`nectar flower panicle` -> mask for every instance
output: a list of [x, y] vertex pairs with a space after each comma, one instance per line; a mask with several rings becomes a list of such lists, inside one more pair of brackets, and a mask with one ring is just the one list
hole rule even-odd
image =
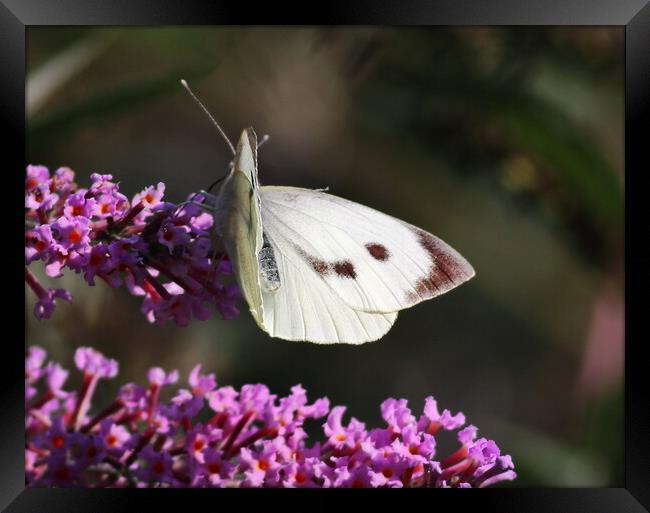
[[45, 166], [28, 165], [26, 174], [25, 191], [26, 225], [25, 240], [26, 282], [38, 298], [34, 313], [38, 319], [49, 319], [54, 311], [56, 299], [72, 300], [70, 293], [62, 289], [49, 289], [42, 286], [27, 266], [36, 261], [42, 261], [48, 278], [58, 278], [66, 268], [82, 275], [88, 285], [94, 286], [98, 278], [113, 288], [124, 284], [132, 295], [143, 296], [142, 311], [150, 322], [163, 323], [170, 320], [184, 327], [193, 318], [204, 320], [218, 312], [226, 320], [239, 314], [236, 304], [241, 295], [235, 282], [225, 283], [223, 279], [232, 273], [227, 255], [213, 251], [211, 238], [212, 216], [193, 203], [177, 205], [163, 201], [165, 187], [163, 183], [148, 187], [134, 196], [131, 202], [119, 190], [111, 175], [92, 174], [89, 189], [79, 188], [74, 181], [74, 171], [64, 167], [51, 174]]
[[[441, 414], [434, 399], [427, 396], [423, 413], [416, 417], [404, 399], [388, 399], [380, 405], [385, 427], [371, 429], [355, 418], [344, 422], [345, 406], [331, 407], [327, 397], [309, 403], [305, 389], [296, 384], [287, 397], [277, 397], [263, 384], [245, 385], [240, 389], [218, 385], [214, 374], [202, 374], [200, 364], [192, 368], [186, 387], [173, 394], [168, 389], [178, 381], [178, 371], [150, 368], [143, 385], [126, 383], [110, 404], [94, 408], [92, 403], [95, 387], [101, 380], [115, 378], [119, 368], [118, 363], [89, 347], [77, 349], [74, 361], [83, 378], [78, 391], [62, 390], [69, 372], [56, 363], [47, 361], [44, 349], [32, 345], [25, 360], [26, 425], [25, 474], [27, 486], [96, 487], [296, 487], [320, 488], [337, 487], [484, 487], [517, 478], [511, 456], [502, 454], [495, 441], [477, 437], [477, 428], [472, 425], [463, 428], [465, 415], [444, 410]], [[455, 432], [459, 449], [444, 457], [437, 456], [436, 437], [443, 431]], [[305, 421], [323, 425], [320, 439], [311, 442], [305, 430]]]

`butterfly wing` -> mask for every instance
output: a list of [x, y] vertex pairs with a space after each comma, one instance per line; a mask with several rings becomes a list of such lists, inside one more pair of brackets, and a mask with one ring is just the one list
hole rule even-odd
[[397, 313], [377, 314], [358, 311], [346, 304], [311, 268], [298, 252], [289, 232], [285, 231], [279, 223], [271, 221], [264, 228], [265, 245], [262, 268], [262, 294], [264, 318], [263, 329], [268, 332], [271, 336], [294, 341], [306, 341], [325, 344], [336, 343], [358, 344], [379, 339], [390, 329], [397, 317]]
[[[276, 256], [281, 253], [285, 272], [299, 272], [302, 280], [319, 290], [319, 296], [326, 297], [321, 285], [326, 284], [332, 294], [328, 299], [337, 298], [357, 312], [382, 313], [395, 312], [446, 292], [474, 276], [474, 269], [457, 251], [434, 235], [386, 214], [362, 205], [319, 191], [290, 187], [265, 186], [260, 188], [262, 226], [277, 247]], [[296, 283], [288, 283], [286, 288], [290, 291], [297, 285], [304, 296], [310, 296], [310, 289], [304, 289]], [[264, 305], [273, 303], [264, 296]], [[298, 300], [310, 301], [308, 297]]]

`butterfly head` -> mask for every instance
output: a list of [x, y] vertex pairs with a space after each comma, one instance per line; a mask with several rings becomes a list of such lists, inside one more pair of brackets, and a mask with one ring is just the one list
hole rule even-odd
[[257, 171], [257, 138], [252, 126], [243, 130], [240, 136], [237, 146], [234, 161], [230, 173], [232, 175], [237, 172], [243, 173], [254, 188], [258, 186]]

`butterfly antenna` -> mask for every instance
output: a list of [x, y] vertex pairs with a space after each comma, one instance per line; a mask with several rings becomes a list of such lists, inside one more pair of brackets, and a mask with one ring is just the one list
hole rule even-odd
[[270, 136], [267, 134], [265, 134], [260, 141], [257, 146], [258, 150], [260, 148], [269, 140]]
[[187, 83], [183, 78], [179, 81], [199, 106], [205, 113], [216, 127], [228, 145], [234, 156], [236, 153], [235, 148], [221, 127], [208, 110], [192, 91]]

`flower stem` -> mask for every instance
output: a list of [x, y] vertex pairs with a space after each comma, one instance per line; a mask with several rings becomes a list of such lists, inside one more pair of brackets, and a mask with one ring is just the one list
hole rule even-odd
[[117, 222], [112, 226], [113, 230], [118, 233], [124, 229], [138, 214], [144, 210], [145, 206], [143, 202], [139, 202], [139, 203], [129, 209], [125, 215]]
[[277, 435], [277, 431], [275, 428], [271, 428], [264, 426], [254, 433], [250, 435], [239, 443], [233, 444], [229, 451], [224, 451], [224, 458], [229, 459], [233, 456], [243, 447], [249, 446], [258, 440], [267, 436], [272, 435], [271, 438], [275, 437]]
[[90, 406], [90, 402], [96, 386], [99, 380], [99, 377], [93, 374], [85, 373], [83, 379], [78, 395], [75, 409], [72, 416], [70, 417], [69, 424], [77, 432], [80, 428], [84, 417]]
[[222, 450], [226, 455], [230, 450], [240, 432], [245, 428], [252, 419], [254, 415], [254, 411], [248, 410], [241, 418], [235, 426], [225, 441], [222, 447]]
[[155, 433], [155, 429], [149, 427], [145, 432], [142, 437], [138, 442], [138, 443], [126, 460], [124, 464], [127, 469], [135, 460], [144, 447], [148, 444]]
[[86, 425], [81, 429], [81, 433], [88, 433], [94, 426], [100, 422], [105, 418], [119, 411], [123, 408], [124, 404], [122, 400], [118, 398], [117, 400], [116, 400], [103, 410], [99, 413]]
[[39, 283], [37, 279], [26, 266], [25, 268], [25, 281], [39, 298], [41, 299], [47, 296], [47, 292], [43, 286]]
[[186, 281], [182, 278], [178, 276], [164, 265], [158, 262], [151, 257], [147, 256], [145, 260], [148, 265], [163, 274], [183, 288], [187, 292], [193, 295], [197, 295], [198, 291]]

